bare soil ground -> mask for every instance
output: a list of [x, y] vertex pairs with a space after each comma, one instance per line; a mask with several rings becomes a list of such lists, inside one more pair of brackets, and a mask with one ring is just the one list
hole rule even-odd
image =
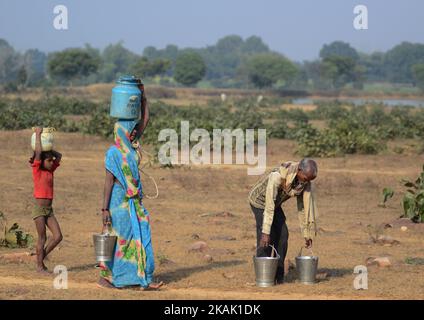
[[[64, 239], [59, 249], [52, 253], [47, 264], [51, 270], [56, 265], [65, 265], [69, 272], [69, 287], [66, 291], [53, 289], [53, 277], [39, 277], [31, 259], [0, 259], [0, 299], [424, 299], [424, 266], [405, 264], [406, 257], [424, 257], [424, 227], [396, 221], [401, 213], [400, 203], [402, 187], [398, 181], [402, 178], [416, 178], [424, 161], [422, 156], [410, 155], [351, 156], [332, 159], [318, 159], [319, 175], [316, 182], [320, 219], [320, 233], [314, 244], [314, 253], [319, 256], [319, 269], [328, 276], [314, 285], [303, 285], [297, 282], [295, 271], [291, 270], [285, 284], [265, 289], [254, 287], [255, 278], [252, 261], [255, 244], [255, 222], [246, 200], [247, 194], [257, 177], [247, 175], [247, 166], [195, 166], [170, 169], [151, 167], [146, 171], [158, 180], [160, 195], [156, 200], [145, 199], [145, 205], [151, 213], [153, 241], [156, 261], [156, 277], [167, 284], [161, 291], [111, 290], [97, 288], [95, 284], [98, 278], [91, 235], [101, 230], [99, 210], [101, 206], [104, 174], [103, 157], [110, 142], [96, 137], [57, 133], [57, 148], [64, 156], [62, 165], [55, 174], [55, 192], [54, 209], [63, 231]], [[0, 195], [0, 210], [5, 213], [10, 223], [17, 222], [35, 235], [36, 231], [30, 216], [33, 203], [31, 171], [28, 162], [31, 151], [29, 145], [30, 130], [11, 132], [0, 131], [0, 181], [2, 188]], [[294, 200], [290, 200], [283, 205], [290, 233], [288, 259], [293, 261], [303, 243], [299, 230]], [[391, 268], [368, 267], [368, 290], [354, 290], [353, 285], [355, 265], [364, 265], [367, 257], [388, 256], [392, 264]], [[295, 145], [290, 141], [278, 140], [269, 142], [267, 160], [269, 167], [277, 165], [280, 161], [298, 159], [293, 153]], [[385, 229], [385, 234], [400, 241], [400, 245], [386, 246], [368, 243], [367, 225], [379, 225], [392, 222], [394, 227]], [[395, 195], [386, 208], [379, 207], [382, 187], [394, 187]], [[188, 247], [198, 240], [207, 242], [209, 249], [205, 253], [188, 252]], [[0, 248], [0, 255], [24, 252], [29, 250]], [[154, 191], [150, 181], [144, 176], [145, 187], [150, 195]], [[204, 254], [209, 254], [213, 261], [205, 261]], [[406, 232], [399, 229], [403, 224], [409, 226]], [[236, 240], [225, 240], [226, 236], [233, 236]], [[213, 215], [223, 211], [231, 214]]]

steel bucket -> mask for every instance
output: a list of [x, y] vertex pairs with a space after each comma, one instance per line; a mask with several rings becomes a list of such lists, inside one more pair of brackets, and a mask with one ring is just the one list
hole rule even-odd
[[271, 244], [272, 250], [271, 257], [261, 257], [253, 256], [253, 258], [256, 280], [256, 285], [259, 287], [270, 287], [275, 285], [275, 279], [278, 263], [280, 257], [277, 252], [275, 248]]
[[94, 234], [93, 239], [95, 251], [96, 260], [99, 262], [104, 262], [111, 261], [113, 258], [117, 236], [112, 235], [108, 234]]
[[316, 277], [318, 266], [318, 257], [313, 255], [312, 249], [310, 256], [302, 256], [302, 247], [298, 255], [295, 259], [296, 263], [296, 268], [300, 283], [307, 284], [312, 284], [316, 283]]

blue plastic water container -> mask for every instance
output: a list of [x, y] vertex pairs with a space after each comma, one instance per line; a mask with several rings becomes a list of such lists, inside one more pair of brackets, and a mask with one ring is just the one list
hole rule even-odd
[[141, 83], [140, 79], [133, 76], [127, 75], [119, 78], [115, 86], [112, 90], [111, 102], [110, 109], [110, 116], [121, 119], [140, 119], [141, 108], [140, 101], [141, 103], [142, 92], [138, 87]]

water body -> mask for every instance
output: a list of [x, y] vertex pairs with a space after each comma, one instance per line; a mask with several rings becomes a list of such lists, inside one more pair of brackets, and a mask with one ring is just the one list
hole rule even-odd
[[301, 98], [293, 99], [292, 103], [296, 105], [314, 104], [314, 101], [332, 101], [337, 100], [345, 102], [352, 103], [355, 105], [360, 106], [369, 103], [375, 103], [379, 104], [380, 103], [387, 106], [407, 106], [420, 107], [424, 107], [424, 100], [408, 99], [390, 99], [358, 98], [349, 98], [335, 99], [337, 98], [329, 99], [321, 99]]

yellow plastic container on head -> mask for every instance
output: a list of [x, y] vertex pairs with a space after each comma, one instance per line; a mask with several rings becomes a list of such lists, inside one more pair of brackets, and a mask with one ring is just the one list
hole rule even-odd
[[[53, 140], [54, 142], [53, 132], [56, 131], [55, 128], [49, 127], [45, 128], [43, 128], [43, 131], [41, 135], [41, 143], [42, 151], [51, 151], [53, 148]], [[35, 127], [32, 128], [33, 132], [34, 131], [31, 138], [31, 146], [34, 151], [35, 151], [36, 138]]]

